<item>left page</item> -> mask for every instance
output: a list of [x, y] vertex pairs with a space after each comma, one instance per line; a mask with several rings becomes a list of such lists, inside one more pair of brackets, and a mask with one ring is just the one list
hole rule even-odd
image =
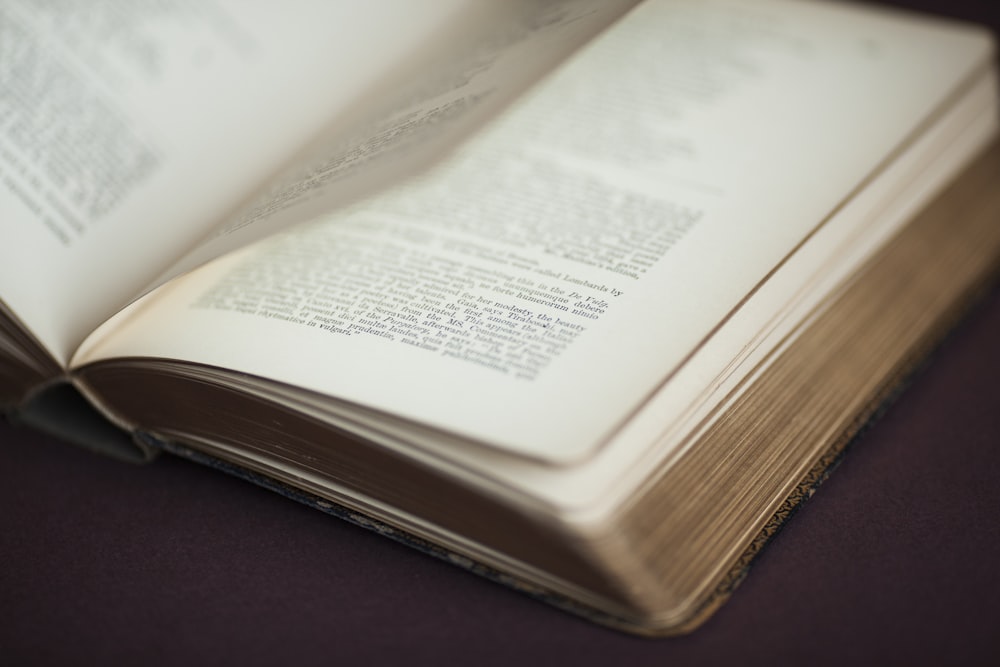
[[13, 0], [0, 6], [0, 259], [0, 299], [58, 362], [65, 364], [84, 336], [123, 305], [279, 168], [341, 113], [405, 62], [445, 24], [459, 20], [472, 3], [462, 1], [350, 3], [163, 0], [155, 2], [104, 0], [82, 3], [47, 3]]

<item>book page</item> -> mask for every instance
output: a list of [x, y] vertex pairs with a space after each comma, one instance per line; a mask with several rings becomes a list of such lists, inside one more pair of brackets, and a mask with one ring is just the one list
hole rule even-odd
[[77, 362], [127, 355], [180, 358], [267, 377], [436, 427], [478, 442], [551, 463], [580, 461], [593, 453], [785, 259], [945, 108], [990, 56], [989, 39], [974, 32], [811, 3], [646, 2], [584, 50], [430, 173], [344, 212], [225, 258], [154, 294], [92, 340]]
[[425, 168], [478, 127], [585, 42], [614, 21], [637, 0], [510, 0], [478, 7], [477, 17], [465, 21], [461, 30], [431, 47], [416, 71], [342, 119], [326, 137], [318, 138], [285, 170], [212, 230], [204, 241], [158, 279], [157, 284], [279, 230], [342, 207]]
[[419, 5], [400, 1], [359, 4], [304, 2], [292, 6], [234, 0], [131, 2], [115, 0], [65, 4], [15, 0], [0, 7], [0, 214], [0, 296], [56, 358], [65, 362], [82, 338], [176, 259], [324, 128], [430, 40], [471, 10], [464, 0], [437, 0]]

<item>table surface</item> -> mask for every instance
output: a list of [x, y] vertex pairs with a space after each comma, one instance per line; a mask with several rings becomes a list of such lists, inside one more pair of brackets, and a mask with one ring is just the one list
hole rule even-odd
[[[0, 661], [6, 664], [305, 664], [366, 663], [543, 664], [561, 658], [573, 664], [855, 664], [1000, 664], [1000, 290], [994, 290], [946, 341], [895, 404], [851, 450], [835, 473], [764, 551], [733, 598], [694, 635], [666, 640], [640, 639], [595, 626], [417, 552], [226, 475], [169, 456], [145, 467], [132, 467], [89, 454], [39, 434], [0, 423]], [[993, 1], [897, 2], [1000, 26]]]

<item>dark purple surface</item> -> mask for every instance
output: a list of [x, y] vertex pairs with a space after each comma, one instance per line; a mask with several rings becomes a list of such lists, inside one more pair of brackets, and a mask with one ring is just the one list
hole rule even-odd
[[[225, 475], [171, 457], [141, 468], [99, 458], [35, 433], [0, 425], [0, 664], [315, 664], [372, 663], [685, 665], [690, 664], [1000, 664], [1000, 292], [995, 291], [943, 346], [888, 413], [856, 444], [834, 475], [768, 547], [734, 597], [700, 630], [684, 638], [654, 641], [634, 638], [584, 622], [397, 544]], [[998, 24], [992, 2], [937, 2], [920, 5]]]

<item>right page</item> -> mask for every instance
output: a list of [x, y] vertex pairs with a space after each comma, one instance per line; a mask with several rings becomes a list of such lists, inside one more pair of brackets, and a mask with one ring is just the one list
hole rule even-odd
[[604, 34], [438, 167], [421, 178], [314, 224], [224, 258], [165, 287], [130, 308], [88, 341], [75, 364], [131, 355], [180, 359], [270, 378], [435, 427], [486, 445], [552, 464], [586, 459], [810, 236], [920, 135], [986, 69], [992, 50], [987, 36], [970, 29], [837, 5], [776, 1], [765, 2], [648, 2]]

